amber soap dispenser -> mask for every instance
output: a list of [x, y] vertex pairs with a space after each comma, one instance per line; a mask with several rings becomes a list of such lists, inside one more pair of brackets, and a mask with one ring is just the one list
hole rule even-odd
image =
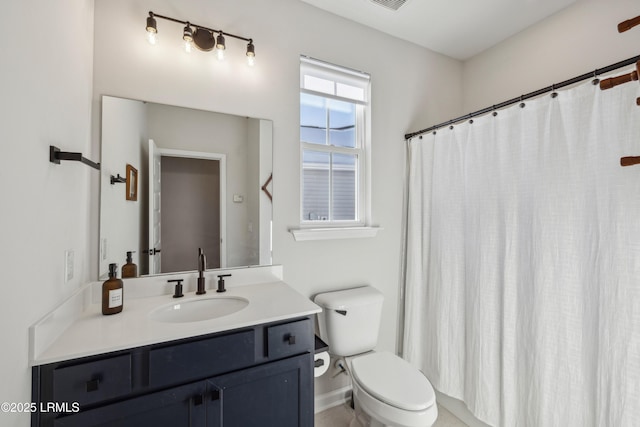
[[133, 264], [132, 254], [135, 251], [126, 251], [126, 264], [122, 268], [122, 278], [129, 278], [138, 277], [137, 266], [134, 262]]
[[109, 278], [102, 284], [102, 315], [109, 315], [121, 312], [123, 308], [123, 281], [117, 278], [117, 264], [113, 263], [109, 265]]

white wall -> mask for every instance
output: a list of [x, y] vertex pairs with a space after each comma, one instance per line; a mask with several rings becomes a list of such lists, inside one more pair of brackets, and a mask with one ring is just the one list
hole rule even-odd
[[246, 204], [247, 216], [247, 224], [245, 224], [246, 242], [249, 265], [254, 264], [259, 264], [260, 234], [260, 210], [261, 192], [260, 188], [262, 184], [260, 181], [261, 174], [260, 165], [260, 155], [261, 151], [260, 142], [260, 120], [256, 119], [248, 119], [247, 158], [247, 181], [245, 198], [242, 204]]
[[[144, 206], [144, 192], [141, 179], [147, 171], [147, 158], [143, 159], [141, 145], [148, 141], [146, 103], [111, 97], [104, 97], [102, 104], [102, 135], [103, 147], [110, 147], [101, 151], [101, 160], [100, 209], [104, 214], [100, 220], [99, 276], [104, 278], [108, 277], [109, 264], [114, 263], [118, 264], [118, 277], [121, 277], [122, 266], [126, 263], [126, 251], [136, 251], [131, 256], [140, 269], [139, 261], [141, 257], [141, 236], [148, 234], [142, 228], [145, 223], [141, 215], [148, 215]], [[126, 164], [131, 164], [138, 172], [138, 201], [126, 200], [126, 183], [111, 183], [111, 176], [126, 177]]]
[[[76, 288], [94, 278], [97, 267], [97, 258], [90, 258], [91, 246], [97, 247], [97, 221], [93, 221], [98, 201], [96, 190], [99, 180], [99, 172], [77, 162], [64, 162], [58, 166], [49, 162], [49, 144], [55, 145], [64, 151], [81, 152], [89, 159], [98, 160], [100, 150], [92, 150], [90, 127], [91, 123], [93, 48], [93, 0], [65, 0], [56, 2], [25, 0], [3, 3], [0, 18], [0, 53], [2, 60], [0, 71], [0, 136], [3, 152], [0, 158], [0, 250], [3, 296], [0, 300], [0, 324], [2, 340], [0, 358], [0, 402], [31, 402], [31, 376], [28, 364], [28, 327], [58, 304]], [[10, 414], [1, 412], [0, 426], [29, 426], [29, 414]], [[74, 250], [75, 267], [73, 280], [66, 285], [64, 278], [64, 250]]]
[[[297, 0], [264, 1], [260, 0], [217, 1], [205, 0], [95, 0], [95, 66], [94, 97], [105, 94], [273, 120], [274, 166], [273, 190], [274, 198], [273, 250], [275, 263], [284, 265], [285, 280], [305, 295], [311, 296], [321, 291], [368, 283], [384, 292], [385, 302], [379, 349], [395, 350], [398, 319], [403, 179], [405, 166], [403, 135], [430, 122], [445, 119], [461, 113], [461, 66], [459, 62], [334, 16]], [[288, 229], [299, 225], [299, 57], [300, 53], [370, 73], [372, 77], [372, 130], [373, 222], [385, 228], [373, 239], [309, 242], [295, 242]], [[197, 52], [186, 54], [181, 49], [182, 26], [158, 19], [159, 45], [152, 47], [146, 42], [144, 26], [148, 10], [254, 38], [256, 50], [256, 67], [245, 66], [244, 54], [245, 44], [227, 37], [227, 61], [218, 63], [214, 55]]]
[[635, 56], [640, 55], [640, 31], [638, 27], [621, 34], [617, 33], [617, 24], [640, 14], [640, 5], [637, 0], [578, 0], [575, 4], [465, 62], [463, 76], [464, 114], [514, 98]]
[[[273, 187], [269, 180], [272, 176], [273, 170], [273, 125], [272, 121], [266, 120], [260, 120], [259, 126], [260, 152], [259, 157], [260, 161], [259, 168], [258, 183], [260, 183], [261, 190], [259, 193], [259, 216], [260, 220], [259, 231], [259, 264], [266, 264], [272, 261], [272, 233], [273, 203], [271, 194]], [[266, 191], [262, 191], [262, 185], [266, 185], [265, 189]]]

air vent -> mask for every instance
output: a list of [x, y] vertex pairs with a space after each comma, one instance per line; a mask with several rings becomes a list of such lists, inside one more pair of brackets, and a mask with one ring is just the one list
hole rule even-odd
[[388, 9], [396, 11], [405, 4], [409, 0], [371, 0], [373, 3], [384, 7]]

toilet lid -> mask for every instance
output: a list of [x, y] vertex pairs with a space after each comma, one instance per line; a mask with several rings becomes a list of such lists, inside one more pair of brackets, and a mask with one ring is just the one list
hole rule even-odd
[[431, 407], [435, 402], [435, 393], [428, 379], [417, 369], [401, 358], [389, 352], [374, 352], [352, 359], [352, 370], [354, 378], [364, 390], [381, 401], [398, 408], [406, 410], [421, 410]]

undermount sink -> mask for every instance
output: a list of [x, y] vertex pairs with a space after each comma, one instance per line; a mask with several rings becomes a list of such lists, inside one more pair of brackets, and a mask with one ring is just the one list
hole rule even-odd
[[182, 302], [178, 301], [160, 307], [148, 313], [151, 320], [162, 322], [173, 323], [183, 323], [203, 321], [218, 318], [232, 314], [241, 310], [248, 306], [249, 301], [243, 298], [237, 297], [209, 297], [211, 298], [193, 299]]

